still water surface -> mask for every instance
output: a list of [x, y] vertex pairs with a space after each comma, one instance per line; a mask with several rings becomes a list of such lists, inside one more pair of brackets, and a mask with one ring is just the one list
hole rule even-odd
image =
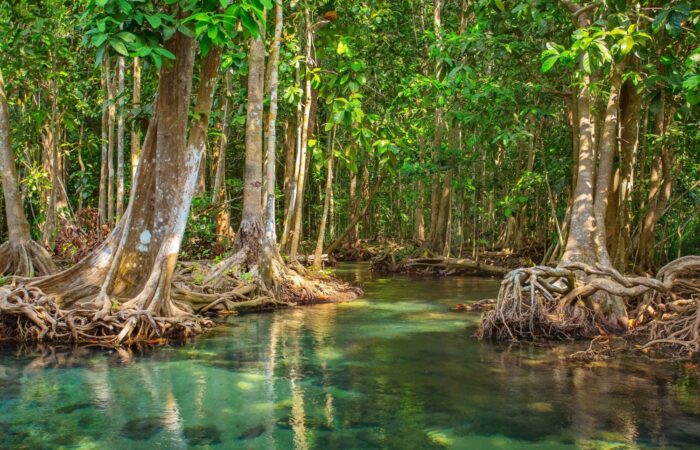
[[624, 359], [605, 364], [571, 365], [559, 361], [571, 348], [481, 343], [471, 338], [478, 316], [448, 311], [456, 303], [496, 296], [497, 281], [474, 278], [416, 279], [401, 276], [383, 277], [370, 274], [364, 265], [342, 265], [338, 274], [365, 286], [365, 298], [349, 303], [307, 307], [273, 313], [228, 318], [225, 324], [192, 343], [130, 354], [87, 349], [18, 351], [16, 347], [0, 347], [0, 448], [109, 448], [356, 449], [431, 449], [700, 448], [700, 383], [696, 366]]

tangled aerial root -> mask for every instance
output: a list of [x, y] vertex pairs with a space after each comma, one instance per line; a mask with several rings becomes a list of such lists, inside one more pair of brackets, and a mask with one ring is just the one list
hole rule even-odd
[[56, 268], [49, 253], [38, 243], [32, 240], [24, 242], [17, 242], [10, 240], [0, 245], [0, 274], [28, 277], [48, 275], [55, 272]]
[[172, 317], [159, 317], [146, 310], [123, 308], [96, 319], [97, 309], [88, 304], [83, 308], [67, 310], [60, 308], [53, 297], [46, 294], [38, 288], [22, 284], [14, 286], [0, 287], [0, 335], [6, 338], [28, 342], [40, 342], [44, 341], [57, 342], [90, 343], [104, 345], [114, 345], [123, 343], [142, 342], [163, 338], [174, 339], [186, 338], [201, 333], [214, 323], [193, 314], [182, 313]]
[[191, 303], [199, 314], [225, 314], [233, 312], [258, 311], [310, 304], [352, 300], [361, 295], [362, 291], [329, 275], [311, 272], [299, 264], [286, 265], [281, 260], [272, 259], [267, 277], [257, 271], [257, 266], [248, 271], [244, 271], [244, 259], [238, 260], [234, 258], [224, 266], [212, 266], [207, 263], [183, 263], [175, 279], [173, 292], [174, 298]]
[[[675, 355], [700, 353], [700, 256], [687, 256], [676, 260], [663, 267], [655, 277], [624, 276], [614, 269], [598, 265], [594, 268], [583, 264], [576, 264], [563, 268], [554, 268], [541, 266], [512, 270], [503, 280], [495, 308], [483, 314], [477, 334], [479, 338], [522, 339], [553, 338], [557, 339], [590, 338], [607, 334], [604, 320], [596, 310], [593, 299], [602, 294], [623, 298], [631, 330], [627, 336], [646, 350], [656, 349]], [[584, 275], [577, 279], [576, 273]]]

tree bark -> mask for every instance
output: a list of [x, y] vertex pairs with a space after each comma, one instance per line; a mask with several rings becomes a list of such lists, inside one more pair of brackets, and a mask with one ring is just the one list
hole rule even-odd
[[621, 127], [620, 160], [619, 216], [617, 221], [620, 225], [615, 254], [615, 266], [625, 270], [629, 263], [629, 255], [631, 246], [632, 228], [632, 194], [634, 188], [636, 175], [635, 171], [638, 149], [642, 99], [633, 83], [628, 80], [623, 85], [621, 96]]
[[[131, 175], [132, 183], [135, 176], [140, 156], [140, 139], [141, 139], [138, 122], [135, 119], [132, 123], [131, 132], [131, 157]], [[132, 104], [132, 108], [140, 113], [141, 103], [141, 66], [139, 57], [135, 57], [133, 62], [132, 75], [133, 81]]]
[[612, 264], [607, 244], [606, 219], [612, 180], [613, 164], [616, 150], [619, 113], [619, 95], [621, 84], [621, 76], [617, 68], [613, 68], [610, 83], [610, 90], [599, 148], [599, 160], [596, 180], [594, 208], [597, 262], [611, 268]]
[[115, 99], [116, 80], [110, 76], [109, 56], [105, 58], [106, 63], [107, 83], [107, 104], [108, 117], [107, 128], [108, 132], [107, 167], [107, 223], [111, 228], [114, 224], [115, 195], [114, 190], [115, 186], [114, 153], [115, 141], [114, 132], [116, 108]]
[[265, 224], [264, 236], [265, 244], [275, 248], [277, 239], [276, 230], [276, 207], [275, 202], [276, 180], [276, 133], [278, 102], [279, 59], [283, 26], [283, 9], [280, 1], [275, 7], [275, 29], [269, 63], [268, 87], [270, 96], [270, 104], [266, 126], [266, 157], [265, 166], [266, 194], [263, 198], [265, 199]]
[[333, 145], [335, 137], [335, 132], [336, 128], [334, 124], [333, 129], [329, 132], [328, 143], [328, 156], [327, 171], [324, 203], [315, 251], [314, 255], [313, 268], [317, 270], [321, 269], [322, 263], [323, 246], [326, 230], [326, 225], [330, 207], [330, 202], [332, 194], [333, 168], [334, 149]]
[[[171, 283], [194, 192], [202, 149], [187, 146], [187, 123], [194, 58], [194, 43], [192, 39], [178, 32], [164, 46], [176, 56], [175, 61], [161, 69], [155, 112], [145, 139], [143, 151], [125, 214], [108, 239], [94, 252], [79, 263], [66, 271], [36, 281], [32, 285], [55, 299], [62, 310], [75, 311], [75, 314], [91, 314], [96, 327], [101, 325], [103, 318], [114, 325], [119, 323], [121, 331], [105, 330], [101, 338], [116, 342], [151, 339], [157, 332], [168, 333], [180, 330], [186, 333], [198, 330], [201, 324], [192, 314], [189, 306], [174, 299], [171, 295]], [[154, 321], [162, 321], [159, 327], [154, 325]]]
[[119, 107], [117, 121], [117, 159], [116, 182], [116, 220], [120, 219], [123, 213], [124, 205], [124, 140], [125, 136], [124, 117], [124, 99], [125, 63], [123, 57], [119, 57], [117, 63], [117, 87], [118, 103]]
[[16, 158], [12, 149], [10, 120], [8, 103], [5, 91], [3, 75], [0, 70], [0, 170], [9, 240], [0, 246], [0, 275], [8, 274], [22, 276], [47, 275], [55, 270], [48, 253], [38, 244], [32, 240], [28, 221], [24, 213], [15, 162]]

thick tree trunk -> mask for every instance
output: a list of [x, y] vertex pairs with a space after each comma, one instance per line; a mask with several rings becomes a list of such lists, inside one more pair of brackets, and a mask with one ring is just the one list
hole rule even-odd
[[[86, 319], [72, 320], [59, 319], [62, 329], [55, 331], [35, 321], [39, 330], [31, 339], [70, 339], [115, 342], [151, 339], [155, 335], [186, 334], [200, 330], [202, 322], [194, 317], [189, 306], [171, 297], [171, 283], [194, 192], [202, 149], [187, 146], [187, 123], [194, 58], [194, 41], [179, 32], [164, 45], [176, 56], [175, 61], [161, 69], [155, 112], [144, 143], [143, 152], [125, 214], [108, 239], [95, 251], [75, 266], [63, 272], [37, 280], [31, 284], [53, 298], [60, 308], [53, 315], [71, 314]], [[35, 310], [38, 304], [29, 304], [28, 308]]]
[[260, 37], [251, 41], [248, 81], [248, 98], [246, 124], [246, 150], [244, 184], [243, 209], [241, 223], [234, 242], [234, 253], [245, 251], [245, 262], [251, 266], [257, 265], [263, 234], [261, 197], [262, 199], [262, 162], [263, 146], [262, 125], [264, 78], [265, 50], [263, 41]]
[[29, 224], [24, 213], [15, 162], [15, 157], [11, 142], [11, 131], [8, 102], [6, 96], [2, 72], [0, 72], [0, 168], [9, 240], [0, 246], [0, 275], [14, 275], [23, 276], [46, 275], [52, 273], [55, 268], [46, 250], [37, 243], [32, 241]]
[[[577, 111], [579, 122], [579, 148], [577, 176], [571, 204], [571, 215], [569, 223], [569, 231], [565, 251], [557, 267], [565, 268], [575, 264], [583, 264], [594, 267], [596, 263], [609, 263], [609, 257], [600, 236], [605, 234], [604, 208], [606, 207], [612, 161], [608, 164], [608, 159], [614, 157], [614, 144], [617, 119], [617, 109], [619, 90], [619, 83], [613, 93], [613, 107], [609, 116], [611, 123], [609, 141], [609, 149], [603, 157], [602, 176], [596, 189], [602, 192], [599, 204], [603, 221], [597, 224], [594, 191], [596, 160], [593, 126], [591, 122], [591, 95], [590, 91], [591, 81], [590, 76], [584, 73], [582, 83], [577, 100]], [[624, 303], [621, 298], [602, 294], [586, 299], [587, 305], [596, 315], [604, 326], [611, 331], [627, 330], [629, 325]], [[587, 12], [578, 12], [578, 6], [566, 0], [561, 0], [571, 12], [579, 28], [586, 28], [591, 22]], [[578, 276], [585, 280], [586, 275], [578, 270]], [[605, 260], [598, 260], [602, 254]], [[598, 120], [598, 127], [603, 126]]]

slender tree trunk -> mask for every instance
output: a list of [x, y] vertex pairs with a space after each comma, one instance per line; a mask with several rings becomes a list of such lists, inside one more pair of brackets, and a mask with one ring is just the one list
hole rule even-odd
[[119, 57], [117, 61], [117, 84], [118, 106], [119, 104], [117, 123], [117, 160], [116, 183], [116, 220], [119, 220], [122, 216], [124, 208], [124, 140], [125, 136], [124, 117], [124, 97], [125, 62], [123, 57]]
[[109, 65], [105, 56], [102, 66], [102, 72], [101, 85], [102, 91], [105, 96], [102, 105], [101, 136], [101, 163], [99, 191], [99, 200], [98, 207], [101, 225], [103, 226], [108, 224], [107, 217], [107, 198], [108, 176], [108, 98], [108, 90], [107, 86], [109, 82]]
[[313, 130], [312, 120], [311, 116], [315, 113], [315, 100], [317, 96], [315, 91], [312, 87], [312, 79], [311, 72], [316, 66], [315, 55], [313, 51], [314, 45], [314, 32], [312, 23], [311, 23], [309, 10], [305, 8], [306, 34], [306, 56], [305, 93], [307, 101], [305, 107], [301, 133], [300, 159], [301, 165], [298, 176], [294, 218], [294, 225], [292, 233], [289, 254], [291, 260], [295, 261], [297, 256], [302, 230], [303, 208], [303, 202], [307, 167], [306, 166], [306, 157], [309, 137]]
[[278, 99], [279, 67], [279, 59], [283, 25], [283, 10], [281, 2], [275, 5], [275, 28], [272, 47], [270, 54], [269, 63], [268, 87], [270, 95], [270, 106], [266, 126], [266, 157], [265, 168], [267, 187], [265, 200], [265, 229], [264, 233], [265, 245], [269, 246], [276, 251], [276, 210], [275, 201], [276, 179], [276, 134]]
[[326, 251], [329, 256], [342, 245], [350, 235], [352, 230], [353, 230], [362, 218], [368, 211], [370, 206], [380, 189], [384, 179], [384, 175], [381, 175], [372, 189], [368, 198], [363, 208], [348, 224], [345, 229], [335, 241], [330, 244]]
[[[440, 198], [441, 194], [440, 175], [433, 167], [431, 194], [431, 216], [428, 241], [432, 244], [436, 238], [437, 229], [439, 218]], [[438, 164], [438, 160], [440, 153], [440, 148], [442, 143], [443, 125], [443, 110], [440, 106], [435, 108], [434, 129], [433, 141], [431, 151], [431, 159], [434, 166]], [[434, 0], [433, 25], [437, 45], [441, 45], [442, 21], [442, 14], [443, 0]], [[442, 76], [442, 60], [438, 58], [435, 68], [435, 79], [439, 81]]]
[[115, 145], [114, 130], [116, 109], [115, 100], [115, 80], [110, 75], [109, 57], [106, 57], [107, 88], [108, 114], [108, 137], [107, 168], [108, 175], [107, 184], [107, 221], [110, 227], [114, 225], [114, 217], [115, 197], [114, 190], [115, 184], [114, 179], [115, 175], [114, 164], [114, 143]]
[[216, 232], [218, 241], [223, 242], [229, 239], [232, 235], [230, 220], [229, 208], [227, 204], [227, 189], [224, 181], [226, 168], [226, 155], [228, 146], [229, 132], [230, 134], [229, 125], [231, 87], [231, 71], [227, 69], [225, 77], [224, 107], [222, 121], [222, 131], [219, 143], [219, 147], [214, 165], [215, 169], [214, 179], [212, 189], [212, 201], [219, 207], [216, 218]]
[[[141, 137], [140, 135], [138, 121], [134, 120], [131, 127], [131, 171], [132, 183], [135, 176], [140, 156], [140, 143]], [[132, 107], [135, 111], [140, 111], [141, 105], [141, 66], [139, 57], [135, 57], [133, 62], [132, 75], [133, 80]]]
[[293, 116], [287, 118], [285, 125], [285, 154], [284, 177], [284, 204], [283, 217], [286, 218], [289, 212], [293, 192], [295, 161], [295, 147], [296, 141], [294, 132], [296, 128], [294, 123]]
[[617, 248], [615, 254], [615, 266], [625, 270], [629, 263], [629, 255], [631, 246], [632, 228], [632, 194], [635, 184], [635, 170], [637, 158], [641, 113], [641, 96], [631, 81], [625, 81], [621, 96], [621, 127], [620, 160], [619, 216], [618, 220], [620, 233], [617, 240]]
[[599, 149], [599, 162], [596, 180], [594, 208], [597, 262], [610, 267], [612, 263], [607, 246], [606, 219], [612, 177], [613, 165], [616, 147], [619, 112], [619, 95], [621, 84], [621, 74], [614, 68], [610, 83], [610, 91]]
[[332, 194], [333, 170], [333, 164], [334, 152], [333, 143], [334, 143], [336, 127], [334, 126], [332, 130], [329, 132], [328, 145], [328, 160], [326, 181], [325, 194], [323, 209], [314, 256], [313, 267], [314, 269], [319, 270], [322, 266], [323, 245], [326, 231], [326, 225], [330, 207], [330, 202]]
[[355, 224], [350, 229], [348, 236], [348, 241], [351, 247], [357, 246], [358, 236], [358, 222], [357, 218], [359, 213], [359, 207], [357, 199], [357, 173], [350, 169], [349, 200], [349, 222]]

